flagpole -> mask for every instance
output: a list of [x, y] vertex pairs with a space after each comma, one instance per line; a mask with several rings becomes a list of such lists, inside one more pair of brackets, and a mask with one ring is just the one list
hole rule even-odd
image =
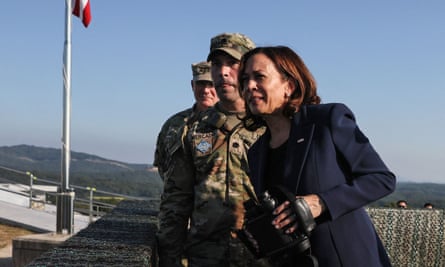
[[65, 36], [63, 60], [63, 126], [62, 149], [62, 160], [61, 183], [59, 190], [57, 205], [57, 234], [69, 234], [73, 233], [74, 228], [73, 224], [74, 220], [73, 213], [74, 192], [70, 187], [69, 183], [70, 165], [70, 128], [71, 106], [71, 36], [72, 0], [65, 0], [66, 5], [65, 12]]

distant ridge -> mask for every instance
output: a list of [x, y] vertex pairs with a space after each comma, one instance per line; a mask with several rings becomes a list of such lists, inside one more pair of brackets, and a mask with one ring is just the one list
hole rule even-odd
[[[108, 159], [94, 155], [71, 151], [70, 182], [72, 184], [80, 186], [93, 186], [100, 190], [129, 195], [134, 196], [152, 197], [154, 196], [159, 197], [162, 191], [163, 183], [156, 169], [152, 166], [148, 164], [132, 164]], [[0, 146], [0, 166], [23, 171], [23, 172], [30, 171], [36, 176], [55, 181], [60, 181], [61, 165], [61, 149], [39, 147], [30, 145], [18, 145], [14, 146]], [[387, 206], [394, 207], [397, 200], [404, 199], [408, 201], [410, 207], [417, 208], [422, 208], [424, 203], [431, 202], [438, 208], [445, 208], [445, 184], [407, 182], [398, 180], [397, 186], [394, 193], [369, 205], [374, 207], [383, 206]], [[29, 183], [29, 177], [19, 176], [15, 176], [9, 172], [6, 172], [0, 168], [0, 178], [12, 178], [21, 179], [20, 183]]]
[[[14, 146], [4, 146], [0, 147], [0, 165], [5, 165], [9, 167], [43, 171], [60, 171], [61, 165], [61, 149], [40, 147], [29, 145], [18, 145]], [[95, 172], [93, 171], [102, 172], [131, 171], [150, 169], [148, 168], [152, 167], [147, 164], [132, 164], [103, 158], [98, 156], [85, 153], [71, 151], [71, 159], [70, 170], [74, 172], [80, 171], [83, 172]]]
[[396, 206], [396, 202], [399, 200], [406, 200], [408, 203], [408, 207], [413, 208], [423, 208], [423, 205], [428, 202], [432, 203], [436, 208], [445, 209], [445, 184], [431, 183], [398, 182], [394, 193], [376, 202], [374, 206]]
[[[138, 196], [145, 196], [154, 194], [159, 195], [162, 187], [162, 183], [156, 169], [152, 166], [148, 164], [134, 164], [108, 159], [94, 155], [85, 153], [71, 151], [70, 174], [70, 183], [81, 186], [94, 186], [101, 190]], [[23, 144], [12, 146], [0, 146], [0, 166], [25, 172], [30, 171], [36, 176], [45, 177], [45, 179], [59, 181], [61, 170], [61, 149], [41, 147]], [[11, 177], [11, 175], [2, 171], [0, 174]]]

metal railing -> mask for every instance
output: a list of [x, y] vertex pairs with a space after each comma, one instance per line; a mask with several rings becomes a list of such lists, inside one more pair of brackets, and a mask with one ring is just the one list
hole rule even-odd
[[[91, 222], [111, 211], [117, 204], [119, 202], [124, 199], [135, 200], [155, 200], [157, 198], [137, 197], [116, 193], [99, 190], [95, 187], [91, 186], [84, 186], [70, 185], [78, 194], [75, 195], [74, 202], [74, 211], [89, 216], [89, 221]], [[29, 207], [30, 209], [38, 207], [39, 205], [52, 204], [56, 204], [56, 202], [58, 189], [62, 183], [46, 179], [40, 178], [28, 171], [23, 171], [1, 166], [0, 169], [2, 169], [17, 174], [29, 177], [29, 184], [22, 183], [4, 178], [0, 178], [0, 182], [9, 183], [13, 183], [16, 185], [21, 185], [25, 188], [22, 192], [18, 192], [15, 190], [1, 189], [14, 193], [24, 195], [28, 190], [29, 202]], [[55, 187], [53, 189], [49, 188], [41, 188], [46, 185], [51, 185]], [[88, 197], [81, 197], [86, 195]]]

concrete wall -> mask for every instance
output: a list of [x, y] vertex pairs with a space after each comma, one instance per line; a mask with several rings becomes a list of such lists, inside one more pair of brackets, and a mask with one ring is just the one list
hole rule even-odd
[[41, 234], [36, 234], [23, 236], [13, 239], [13, 248], [12, 252], [13, 264], [14, 267], [20, 267], [25, 266], [33, 260], [38, 257], [45, 252], [50, 250], [60, 245], [68, 239], [69, 235], [58, 235], [54, 233], [45, 233]]

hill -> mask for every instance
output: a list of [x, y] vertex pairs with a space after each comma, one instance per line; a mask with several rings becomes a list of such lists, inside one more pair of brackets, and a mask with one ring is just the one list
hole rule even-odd
[[395, 192], [388, 196], [380, 200], [375, 202], [372, 206], [380, 206], [395, 207], [398, 200], [406, 200], [409, 208], [422, 208], [424, 204], [428, 202], [433, 203], [434, 207], [444, 209], [445, 207], [445, 184], [429, 183], [398, 182], [397, 184]]
[[[71, 151], [70, 185], [95, 187], [99, 190], [140, 197], [159, 197], [162, 190], [162, 182], [156, 170], [147, 164], [133, 164], [107, 159], [94, 155]], [[0, 147], [0, 166], [17, 170], [24, 172], [29, 171], [38, 177], [53, 181], [60, 182], [61, 162], [61, 149], [47, 148], [25, 145]], [[445, 184], [398, 182], [394, 193], [369, 205], [374, 207], [381, 206], [394, 207], [397, 201], [401, 199], [408, 201], [410, 207], [417, 208], [422, 208], [424, 203], [431, 202], [438, 208], [445, 208]], [[13, 173], [0, 168], [0, 177], [15, 178], [15, 180], [25, 184], [29, 183], [29, 177]]]
[[[99, 190], [128, 195], [142, 197], [152, 197], [160, 195], [162, 187], [162, 182], [156, 170], [151, 165], [145, 164], [133, 164], [107, 159], [94, 155], [71, 151], [70, 176], [70, 184], [80, 186], [85, 186], [94, 187]], [[6, 146], [0, 147], [0, 166], [24, 172], [30, 172], [34, 175], [43, 179], [58, 182], [60, 181], [61, 165], [61, 157], [62, 153], [61, 149], [48, 148], [26, 145], [19, 145], [15, 146]], [[0, 168], [0, 177], [11, 179], [25, 184], [29, 182], [29, 177], [25, 176]]]

